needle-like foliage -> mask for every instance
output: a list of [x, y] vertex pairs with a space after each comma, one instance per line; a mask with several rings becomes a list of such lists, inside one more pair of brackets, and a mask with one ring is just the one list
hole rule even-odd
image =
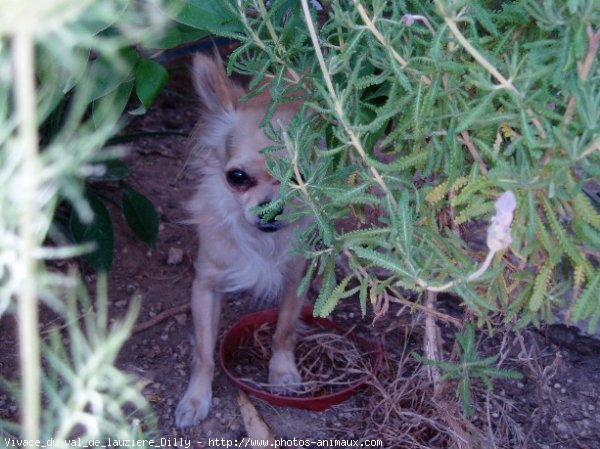
[[[589, 290], [598, 276], [600, 122], [598, 45], [600, 40], [600, 5], [589, 0], [567, 2], [524, 0], [500, 3], [448, 1], [427, 2], [370, 0], [323, 2], [319, 9], [309, 1], [220, 1], [228, 16], [219, 32], [242, 42], [230, 57], [229, 69], [256, 76], [252, 86], [271, 90], [275, 103], [286, 100], [286, 93], [304, 96], [306, 107], [285, 131], [270, 129], [280, 156], [270, 161], [269, 170], [284, 183], [284, 201], [302, 201], [314, 219], [314, 229], [308, 231], [300, 251], [312, 260], [310, 274], [325, 276], [314, 313], [326, 316], [356, 283], [335, 279], [332, 267], [340, 253], [348, 257], [356, 280], [375, 305], [381, 304], [396, 285], [416, 291], [454, 291], [481, 321], [497, 315], [520, 324], [553, 320], [556, 313], [566, 311], [573, 319], [588, 320], [600, 309], [600, 298]], [[486, 228], [500, 196], [507, 191], [513, 192], [516, 207], [507, 224], [509, 248], [474, 247], [469, 229]], [[339, 230], [335, 221], [349, 215], [369, 224], [372, 230]], [[563, 298], [549, 294], [559, 288], [577, 293]], [[304, 174], [300, 182], [293, 176], [296, 172]]]
[[[51, 260], [81, 255], [93, 249], [93, 244], [65, 245], [54, 217], [60, 200], [68, 201], [82, 225], [98, 218], [98, 211], [86, 199], [83, 180], [90, 176], [101, 176], [107, 171], [104, 162], [124, 153], [120, 148], [102, 149], [122, 124], [122, 113], [133, 87], [133, 44], [156, 34], [164, 17], [159, 15], [158, 3], [150, 1], [109, 0], [100, 2], [85, 0], [11, 1], [0, 2], [0, 316], [14, 314], [18, 329], [19, 369], [0, 380], [2, 388], [18, 406], [20, 422], [0, 421], [0, 432], [6, 445], [52, 446], [86, 444], [91, 440], [106, 442], [107, 437], [131, 439], [139, 436], [147, 415], [146, 404], [136, 380], [115, 367], [115, 360], [133, 325], [137, 308], [132, 309], [120, 325], [108, 326], [106, 287], [101, 279], [94, 301], [90, 300], [77, 273], [64, 271], [51, 264]], [[38, 315], [41, 301], [59, 315], [60, 330], [45, 329], [41, 334]], [[152, 102], [150, 84], [139, 82], [138, 95], [144, 106]], [[141, 72], [149, 73], [148, 63]]]

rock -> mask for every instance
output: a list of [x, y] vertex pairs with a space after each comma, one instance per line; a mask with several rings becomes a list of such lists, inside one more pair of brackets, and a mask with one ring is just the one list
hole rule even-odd
[[168, 251], [167, 262], [168, 265], [178, 265], [182, 263], [184, 255], [184, 251], [180, 248], [174, 247], [170, 247]]
[[559, 433], [563, 434], [567, 434], [569, 431], [568, 426], [562, 422], [560, 422], [556, 424], [556, 427]]
[[187, 323], [187, 314], [183, 313], [182, 314], [178, 314], [174, 316], [175, 319], [177, 323], [181, 326], [185, 326]]

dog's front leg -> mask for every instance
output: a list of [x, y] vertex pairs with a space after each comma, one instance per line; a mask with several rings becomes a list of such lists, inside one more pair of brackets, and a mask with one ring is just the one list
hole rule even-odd
[[176, 408], [175, 419], [177, 427], [188, 427], [196, 424], [204, 419], [208, 414], [212, 400], [212, 382], [214, 374], [214, 350], [218, 331], [221, 303], [221, 294], [214, 292], [203, 278], [195, 277], [192, 288], [192, 300], [191, 305], [193, 320], [195, 345], [191, 376], [187, 390]]
[[301, 378], [296, 365], [294, 354], [296, 331], [297, 322], [304, 302], [304, 298], [296, 294], [297, 283], [291, 281], [286, 288], [286, 293], [282, 299], [280, 306], [276, 329], [273, 337], [272, 354], [269, 364], [269, 383], [282, 386], [282, 387], [296, 385], [296, 388], [301, 382]]

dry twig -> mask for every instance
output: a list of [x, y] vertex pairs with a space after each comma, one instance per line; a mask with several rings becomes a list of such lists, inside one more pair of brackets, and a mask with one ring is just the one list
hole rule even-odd
[[[310, 328], [300, 328], [296, 350], [297, 364], [303, 381], [297, 385], [286, 385], [286, 394], [306, 396], [312, 396], [332, 393], [355, 384], [373, 372], [370, 355], [362, 353], [350, 339], [333, 331]], [[274, 324], [263, 324], [254, 331], [252, 339], [237, 349], [232, 358], [236, 363], [234, 371], [239, 373], [239, 380], [255, 388], [280, 392], [281, 386], [269, 384], [260, 380], [267, 378], [271, 342], [274, 329]]]
[[186, 303], [181, 305], [175, 306], [164, 311], [160, 313], [148, 320], [144, 322], [138, 324], [134, 326], [132, 330], [132, 335], [146, 330], [154, 326], [160, 322], [172, 316], [187, 312], [190, 308], [190, 304]]

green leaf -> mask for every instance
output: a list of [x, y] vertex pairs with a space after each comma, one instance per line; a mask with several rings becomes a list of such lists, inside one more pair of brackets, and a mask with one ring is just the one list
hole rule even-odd
[[600, 271], [597, 271], [594, 277], [589, 280], [587, 286], [578, 299], [573, 309], [573, 319], [576, 320], [586, 319], [590, 315], [600, 309]]
[[201, 30], [189, 27], [183, 24], [175, 22], [172, 22], [165, 30], [163, 35], [153, 38], [149, 41], [144, 43], [145, 46], [149, 48], [164, 49], [170, 49], [186, 43], [199, 40], [210, 35], [210, 33], [205, 30]]
[[88, 95], [88, 101], [92, 102], [109, 94], [118, 88], [123, 84], [132, 80], [132, 72], [140, 57], [136, 51], [132, 48], [127, 48], [121, 51], [120, 56], [116, 61], [108, 58], [104, 55], [100, 55], [91, 65], [86, 75], [86, 82], [88, 82], [90, 87]]
[[368, 286], [369, 282], [369, 278], [361, 278], [360, 280], [359, 297], [359, 302], [362, 316], [364, 317], [366, 315], [367, 293]]
[[499, 379], [515, 379], [515, 380], [524, 378], [521, 372], [511, 369], [487, 368], [482, 372], [487, 375]]
[[313, 209], [313, 211], [315, 222], [318, 228], [324, 244], [325, 246], [329, 246], [332, 244], [334, 232], [330, 224], [327, 220], [321, 213], [322, 212], [316, 209]]
[[326, 261], [321, 262], [326, 264], [323, 273], [321, 290], [315, 302], [313, 314], [316, 318], [318, 316], [323, 317], [327, 316], [323, 312], [324, 305], [332, 293], [335, 287], [335, 257], [328, 256]]
[[542, 201], [550, 227], [557, 239], [561, 248], [572, 261], [576, 264], [583, 264], [588, 272], [591, 271], [587, 262], [575, 245], [572, 239], [560, 223], [553, 210], [550, 202], [546, 197], [542, 197]]
[[461, 211], [458, 215], [455, 220], [456, 224], [462, 224], [476, 217], [482, 216], [494, 211], [494, 203], [490, 201], [484, 202], [482, 198], [477, 198], [473, 203], [468, 206]]
[[574, 196], [573, 202], [573, 206], [577, 214], [586, 222], [593, 226], [596, 230], [600, 231], [600, 214], [596, 210], [589, 199], [584, 193], [581, 192]]
[[323, 317], [327, 317], [334, 309], [337, 305], [340, 299], [348, 297], [352, 295], [358, 291], [359, 287], [356, 287], [347, 291], [346, 292], [346, 288], [349, 282], [354, 276], [354, 273], [344, 278], [334, 289], [329, 297], [320, 305], [319, 312], [319, 316]]
[[110, 159], [101, 163], [100, 165], [104, 166], [105, 170], [103, 174], [98, 176], [90, 176], [88, 179], [92, 181], [119, 181], [125, 178], [130, 175], [130, 170], [129, 166], [122, 161], [118, 159]]
[[93, 101], [92, 106], [92, 115], [94, 124], [97, 129], [101, 127], [105, 124], [111, 121], [117, 121], [125, 109], [129, 100], [134, 85], [133, 81], [126, 81], [111, 92]]
[[167, 70], [160, 64], [148, 58], [141, 58], [135, 68], [135, 75], [136, 93], [143, 106], [146, 110], [150, 107], [168, 80], [169, 75]]
[[469, 417], [473, 415], [473, 408], [471, 404], [471, 384], [470, 379], [467, 375], [460, 380], [458, 385], [458, 389], [457, 391], [462, 401], [463, 411], [466, 417]]
[[398, 204], [398, 226], [399, 224], [398, 234], [405, 257], [410, 258], [413, 244], [413, 215], [409, 203], [409, 198], [408, 191], [404, 190], [401, 194]]
[[353, 230], [342, 235], [341, 238], [349, 246], [353, 243], [360, 244], [364, 244], [372, 242], [373, 244], [383, 241], [390, 232], [389, 228], [367, 228], [363, 229]]
[[541, 269], [537, 276], [535, 280], [533, 293], [529, 302], [529, 309], [534, 312], [537, 312], [541, 307], [545, 296], [552, 271], [552, 266], [550, 262], [547, 262]]
[[93, 212], [93, 217], [91, 221], [87, 223], [82, 222], [76, 212], [73, 210], [70, 215], [69, 224], [70, 231], [74, 241], [78, 243], [94, 243], [96, 247], [94, 251], [84, 256], [84, 259], [89, 262], [96, 271], [101, 272], [109, 271], [112, 265], [114, 242], [112, 221], [108, 210], [98, 196], [90, 192], [85, 195], [89, 205]]
[[122, 185], [122, 203], [124, 216], [129, 226], [138, 237], [149, 245], [153, 247], [155, 246], [158, 234], [158, 228], [159, 222], [158, 215], [152, 203], [149, 199], [126, 184]]
[[207, 30], [215, 34], [222, 35], [229, 35], [242, 30], [242, 26], [238, 24], [237, 18], [228, 7], [224, 7], [223, 2], [212, 2], [204, 0], [185, 0], [182, 7], [172, 18], [176, 21], [190, 27], [202, 30]]
[[401, 274], [407, 277], [412, 278], [413, 276], [401, 265], [399, 261], [392, 258], [382, 253], [373, 250], [368, 248], [357, 246], [352, 249], [358, 257], [368, 260], [381, 267], [392, 271], [397, 274]]
[[478, 104], [474, 107], [469, 108], [468, 112], [466, 112], [457, 126], [456, 131], [458, 133], [468, 128], [477, 120], [481, 119], [482, 117], [486, 117], [490, 116], [490, 106], [491, 101], [495, 96], [496, 92], [492, 92], [484, 97], [484, 99], [478, 100]]
[[298, 285], [296, 292], [296, 294], [300, 296], [304, 294], [307, 290], [311, 280], [313, 279], [313, 275], [318, 264], [317, 259], [312, 259], [314, 260], [309, 261], [306, 271], [302, 279]]

